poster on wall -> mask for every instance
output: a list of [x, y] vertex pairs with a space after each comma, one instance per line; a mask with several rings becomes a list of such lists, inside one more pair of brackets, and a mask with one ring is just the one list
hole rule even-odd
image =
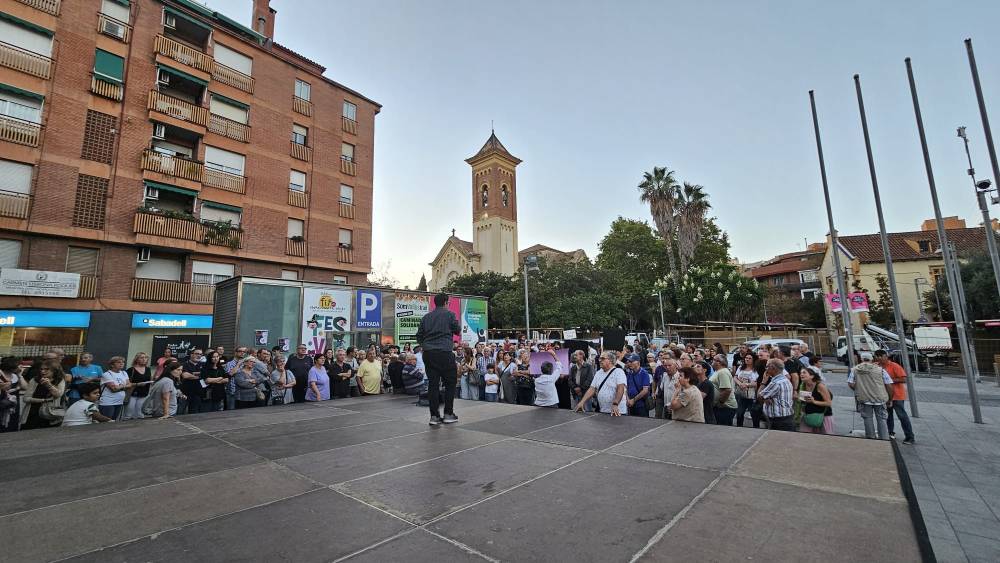
[[[463, 306], [462, 299], [457, 297], [449, 296], [447, 307], [454, 314], [456, 319], [462, 324], [463, 310]], [[463, 342], [461, 330], [460, 334], [453, 337], [453, 342]], [[432, 310], [436, 308], [436, 306], [431, 299], [430, 309]], [[475, 339], [470, 342], [475, 343]]]
[[350, 329], [350, 325], [352, 298], [352, 291], [343, 289], [332, 290], [324, 288], [315, 288], [305, 287], [303, 291], [303, 302], [301, 342], [306, 344], [309, 354], [322, 353], [329, 345], [328, 338], [336, 342], [332, 347], [341, 347], [343, 343], [350, 343], [347, 333]]
[[255, 331], [255, 346], [260, 347], [267, 346], [269, 338], [269, 331], [265, 329], [259, 329]]
[[408, 343], [412, 345], [416, 344], [416, 335], [421, 319], [430, 311], [431, 303], [430, 297], [426, 295], [398, 293], [395, 300], [395, 322], [396, 344], [402, 346]]
[[280, 337], [277, 341], [277, 345], [279, 346], [281, 351], [286, 353], [290, 352], [290, 338], [284, 337]]
[[358, 289], [356, 295], [356, 302], [355, 307], [356, 313], [355, 326], [356, 330], [381, 330], [382, 326], [382, 302], [381, 291], [369, 289]]
[[182, 362], [187, 360], [192, 350], [199, 349], [204, 350], [208, 347], [210, 336], [206, 335], [182, 334], [176, 334], [172, 335], [153, 335], [152, 358], [154, 362], [163, 356], [166, 349], [170, 349], [173, 356]]
[[461, 337], [462, 342], [467, 344], [474, 345], [479, 342], [485, 342], [487, 338], [487, 301], [480, 299], [462, 299], [462, 307], [461, 324], [462, 328]]
[[869, 312], [869, 308], [868, 295], [863, 292], [853, 292], [848, 294], [850, 309], [854, 313]]
[[825, 295], [827, 305], [831, 313], [836, 313], [841, 312], [841, 308], [842, 310], [840, 295], [836, 293], [829, 293]]

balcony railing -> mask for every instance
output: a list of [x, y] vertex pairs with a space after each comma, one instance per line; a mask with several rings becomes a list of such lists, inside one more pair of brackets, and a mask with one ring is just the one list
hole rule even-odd
[[208, 130], [231, 139], [243, 142], [249, 142], [250, 138], [250, 128], [249, 126], [216, 114], [209, 114]]
[[345, 218], [351, 219], [355, 219], [355, 206], [350, 203], [340, 202], [339, 207], [339, 216]]
[[347, 117], [342, 117], [342, 131], [352, 134], [357, 134], [357, 121], [354, 120]]
[[288, 204], [292, 206], [303, 208], [307, 208], [307, 196], [305, 192], [291, 189], [289, 189], [288, 198]]
[[120, 84], [107, 81], [101, 79], [96, 75], [92, 75], [91, 90], [96, 95], [117, 101], [121, 101], [123, 97], [123, 86]]
[[19, 2], [47, 13], [58, 16], [60, 9], [60, 0], [18, 0]]
[[346, 174], [352, 176], [356, 175], [356, 169], [357, 165], [355, 161], [346, 159], [342, 157], [341, 162], [341, 171]]
[[200, 222], [196, 220], [172, 217], [168, 217], [150, 212], [140, 211], [135, 214], [134, 225], [134, 233], [193, 241], [220, 246], [228, 246], [232, 248], [242, 248], [243, 231], [237, 227], [231, 227], [227, 229], [220, 229], [212, 225]]
[[10, 116], [0, 115], [0, 141], [5, 141], [28, 146], [37, 147], [39, 143], [41, 125]]
[[214, 61], [212, 57], [198, 50], [168, 38], [162, 35], [157, 35], [154, 40], [154, 51], [184, 64], [208, 73], [212, 73]]
[[286, 241], [286, 254], [290, 256], [304, 257], [306, 244], [304, 240], [294, 240], [289, 237]]
[[213, 61], [211, 73], [213, 79], [225, 84], [229, 85], [248, 93], [253, 93], [254, 89], [254, 78], [217, 61]]
[[6, 67], [42, 78], [47, 79], [51, 77], [52, 59], [48, 57], [29, 51], [8, 43], [0, 41], [0, 66]]
[[344, 263], [354, 263], [353, 254], [353, 247], [338, 246], [338, 261]]
[[110, 36], [123, 42], [128, 43], [131, 37], [132, 27], [128, 24], [103, 13], [99, 13], [98, 30], [102, 34]]
[[96, 297], [97, 291], [97, 277], [93, 275], [88, 275], [80, 274], [80, 284], [78, 294], [78, 298], [83, 299], [92, 299]]
[[245, 194], [246, 190], [246, 180], [245, 176], [233, 174], [205, 167], [202, 181], [205, 185], [240, 194]]
[[203, 177], [203, 164], [199, 162], [181, 157], [157, 152], [151, 149], [144, 149], [142, 157], [142, 169], [197, 182], [201, 182]]
[[293, 100], [292, 107], [293, 111], [294, 111], [307, 116], [312, 116], [313, 111], [311, 101], [303, 99], [293, 95]]
[[291, 142], [291, 156], [294, 158], [305, 161], [311, 161], [311, 148], [305, 145], [293, 142]]
[[0, 216], [27, 219], [30, 208], [30, 195], [4, 190], [0, 190]]
[[214, 285], [204, 284], [197, 284], [177, 281], [139, 278], [133, 278], [131, 288], [131, 299], [135, 301], [188, 303], [212, 303], [214, 299]]
[[147, 106], [149, 110], [156, 111], [162, 113], [179, 120], [191, 122], [203, 126], [209, 125], [209, 113], [208, 109], [174, 97], [152, 90], [150, 93]]

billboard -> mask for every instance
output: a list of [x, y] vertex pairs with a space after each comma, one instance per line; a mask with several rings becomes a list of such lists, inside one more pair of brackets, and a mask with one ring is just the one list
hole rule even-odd
[[408, 343], [412, 345], [416, 344], [416, 335], [421, 319], [430, 311], [431, 305], [430, 295], [397, 293], [395, 301], [395, 323], [396, 345], [402, 346]]
[[303, 291], [303, 301], [301, 343], [306, 344], [309, 354], [322, 353], [328, 346], [335, 346], [334, 341], [340, 345], [347, 341], [344, 333], [350, 331], [350, 324], [353, 295], [351, 289], [333, 289], [305, 287]]
[[355, 307], [356, 313], [355, 324], [356, 330], [369, 330], [376, 331], [381, 330], [382, 326], [382, 302], [381, 291], [369, 289], [358, 289], [356, 295], [356, 300]]
[[[850, 309], [852, 313], [856, 313], [869, 312], [869, 306], [867, 293], [861, 292], [853, 292], [848, 294], [848, 300]], [[839, 294], [832, 293], [826, 295], [827, 305], [832, 313], [842, 312], [842, 301]]]
[[460, 318], [461, 326], [461, 338], [462, 342], [470, 345], [474, 345], [479, 342], [485, 342], [487, 338], [487, 330], [488, 326], [487, 317], [487, 300], [466, 298], [461, 300], [462, 304], [462, 314]]

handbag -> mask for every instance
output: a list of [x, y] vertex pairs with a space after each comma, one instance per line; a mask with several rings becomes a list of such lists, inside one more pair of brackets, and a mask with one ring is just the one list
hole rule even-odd
[[813, 428], [822, 428], [824, 423], [825, 416], [825, 412], [821, 411], [822, 412], [811, 413], [805, 414], [802, 420], [808, 427]]
[[483, 379], [483, 373], [477, 368], [473, 368], [467, 373], [468, 384], [474, 386], [481, 386]]
[[66, 402], [65, 395], [64, 395], [57, 399], [50, 399], [41, 405], [38, 412], [39, 416], [44, 419], [53, 422], [62, 420], [66, 413]]

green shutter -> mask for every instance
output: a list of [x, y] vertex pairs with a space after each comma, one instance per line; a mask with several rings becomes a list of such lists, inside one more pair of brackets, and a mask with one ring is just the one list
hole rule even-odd
[[6, 84], [0, 83], [0, 91], [5, 91], [11, 94], [38, 100], [40, 101], [44, 101], [44, 96], [36, 93], [25, 90], [12, 86]]
[[94, 71], [100, 78], [119, 83], [123, 83], [124, 62], [123, 58], [97, 48], [95, 55]]
[[208, 84], [206, 81], [184, 72], [168, 66], [158, 64], [157, 68], [175, 76], [191, 81], [205, 88]]
[[222, 210], [238, 213], [243, 213], [241, 208], [225, 204], [210, 201], [202, 200], [202, 205], [205, 206]]
[[241, 108], [241, 109], [249, 111], [250, 106], [244, 103], [211, 91], [212, 98], [216, 98], [225, 103]]
[[212, 27], [206, 23], [202, 22], [183, 12], [165, 6], [164, 8], [165, 12], [169, 13], [175, 16], [183, 19], [198, 27], [202, 28], [210, 32], [212, 31]]
[[0, 11], [0, 18], [22, 27], [47, 36], [51, 38], [54, 36], [54, 32], [48, 29], [9, 14]]
[[172, 192], [195, 198], [198, 196], [198, 192], [175, 186], [147, 180], [143, 181], [146, 186], [155, 188], [160, 190]]
[[130, 7], [130, 0], [111, 0], [111, 1], [119, 4], [126, 7]]

